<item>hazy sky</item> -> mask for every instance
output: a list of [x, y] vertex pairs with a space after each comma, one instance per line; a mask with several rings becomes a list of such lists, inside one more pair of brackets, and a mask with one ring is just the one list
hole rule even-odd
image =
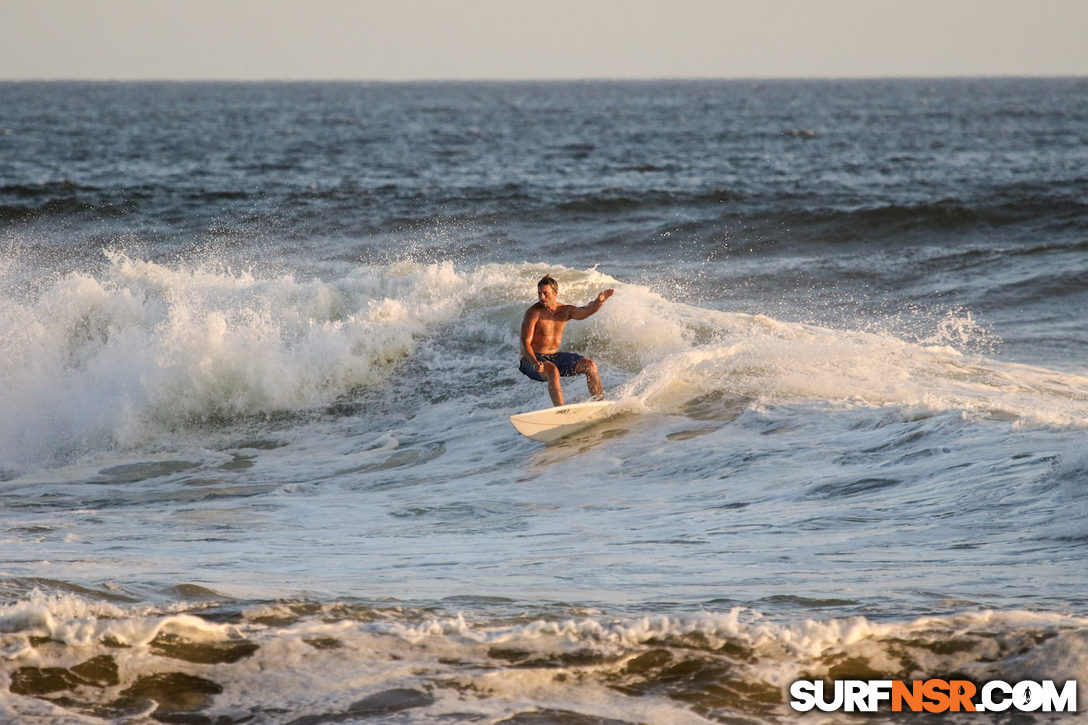
[[343, 79], [769, 77], [815, 77], [1007, 75], [1088, 75], [1088, 0], [588, 0], [0, 0], [0, 79]]

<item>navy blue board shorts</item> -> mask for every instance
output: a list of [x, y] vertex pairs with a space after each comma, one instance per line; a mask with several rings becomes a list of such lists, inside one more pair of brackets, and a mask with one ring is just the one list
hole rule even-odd
[[[576, 375], [575, 368], [584, 357], [575, 353], [561, 351], [553, 354], [536, 354], [538, 361], [553, 363], [558, 369], [561, 377], [568, 377]], [[536, 366], [529, 359], [522, 357], [520, 363], [519, 370], [528, 377], [537, 381], [546, 382], [546, 378], [536, 370]]]

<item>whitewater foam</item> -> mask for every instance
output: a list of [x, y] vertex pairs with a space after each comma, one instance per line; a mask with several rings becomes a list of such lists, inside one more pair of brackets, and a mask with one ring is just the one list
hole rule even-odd
[[68, 451], [138, 445], [180, 426], [239, 417], [308, 410], [327, 404], [356, 389], [381, 385], [410, 353], [427, 329], [456, 315], [463, 298], [456, 293], [461, 281], [449, 265], [360, 271], [331, 282], [301, 282], [288, 275], [264, 279], [246, 273], [180, 265], [174, 268], [111, 252], [107, 269], [98, 277], [76, 272], [58, 280], [29, 302], [6, 296], [0, 301], [0, 335], [8, 349], [0, 370], [8, 394], [0, 411], [0, 467], [11, 469], [65, 458]]
[[[954, 672], [978, 679], [1075, 678], [1088, 675], [1088, 619], [1041, 612], [979, 610], [906, 621], [874, 621], [861, 617], [776, 623], [749, 609], [616, 619], [600, 615], [516, 622], [473, 620], [462, 614], [443, 617], [402, 606], [268, 605], [249, 608], [231, 625], [211, 624], [196, 614], [130, 612], [68, 596], [35, 595], [0, 610], [1, 671], [29, 689], [41, 667], [72, 672], [67, 707], [117, 718], [129, 705], [123, 694], [150, 678], [183, 675], [208, 684], [203, 690], [218, 693], [200, 709], [207, 716], [243, 717], [256, 715], [269, 722], [288, 722], [303, 713], [347, 712], [359, 699], [415, 710], [422, 718], [469, 712], [494, 717], [535, 710], [565, 710], [628, 721], [704, 722], [700, 714], [717, 703], [771, 720], [789, 717], [784, 693], [794, 679], [853, 676], [912, 678]], [[3, 707], [27, 717], [46, 717], [32, 698], [6, 698]], [[94, 683], [87, 673], [90, 660], [115, 680]], [[264, 694], [254, 701], [254, 687]]]
[[[1088, 377], [962, 354], [951, 346], [913, 343], [882, 334], [824, 328], [737, 313], [699, 311], [701, 327], [711, 326], [712, 343], [686, 344], [650, 363], [627, 383], [623, 392], [649, 401], [689, 399], [710, 393], [727, 393], [733, 397], [769, 403], [814, 401], [838, 405], [896, 406], [906, 411], [955, 412], [989, 418], [1016, 420], [1019, 424], [1088, 426]], [[671, 324], [687, 327], [695, 311], [683, 309]]]

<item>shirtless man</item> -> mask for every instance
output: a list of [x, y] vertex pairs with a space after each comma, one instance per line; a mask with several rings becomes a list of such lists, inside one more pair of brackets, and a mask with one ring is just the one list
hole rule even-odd
[[554, 406], [562, 406], [564, 402], [560, 381], [561, 376], [586, 375], [588, 391], [595, 400], [603, 398], [602, 384], [595, 362], [575, 353], [560, 351], [563, 329], [569, 320], [584, 320], [598, 311], [606, 300], [614, 294], [614, 289], [607, 289], [599, 294], [595, 300], [581, 307], [558, 303], [558, 283], [548, 275], [538, 281], [537, 290], [539, 301], [526, 311], [521, 326], [521, 352], [520, 371], [531, 379], [548, 383], [548, 391]]

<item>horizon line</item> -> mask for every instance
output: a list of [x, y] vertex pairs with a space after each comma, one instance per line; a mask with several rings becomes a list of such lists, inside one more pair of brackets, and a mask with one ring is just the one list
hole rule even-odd
[[454, 83], [533, 83], [675, 82], [734, 81], [749, 82], [786, 81], [866, 81], [889, 80], [965, 80], [1088, 79], [1088, 73], [982, 73], [976, 74], [920, 75], [864, 75], [758, 76], [581, 76], [559, 77], [429, 77], [407, 78], [269, 77], [101, 77], [0, 77], [0, 83], [128, 83], [365, 83], [369, 84]]

